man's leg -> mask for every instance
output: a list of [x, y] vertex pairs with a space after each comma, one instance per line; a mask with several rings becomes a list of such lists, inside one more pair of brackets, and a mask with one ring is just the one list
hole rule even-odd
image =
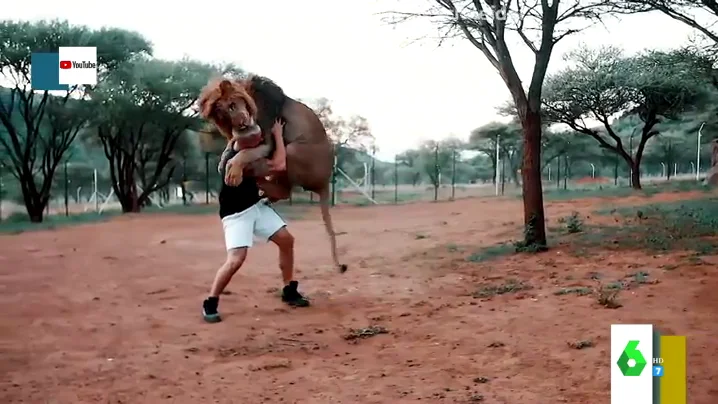
[[218, 309], [219, 299], [221, 294], [229, 283], [234, 274], [238, 271], [246, 258], [248, 247], [241, 247], [239, 248], [234, 248], [228, 251], [225, 263], [221, 266], [217, 272], [210, 291], [209, 295], [203, 304], [203, 316], [206, 321], [212, 323], [221, 321]]
[[288, 230], [285, 223], [273, 208], [261, 202], [258, 211], [258, 216], [255, 228], [255, 234], [259, 237], [263, 238], [274, 243], [278, 246], [279, 254], [279, 264], [282, 275], [284, 287], [282, 293], [282, 300], [291, 306], [298, 307], [304, 307], [309, 306], [309, 302], [298, 290], [298, 283], [294, 278], [294, 238]]
[[257, 213], [256, 207], [253, 207], [243, 212], [225, 217], [222, 221], [224, 231], [227, 254], [227, 259], [217, 272], [208, 297], [203, 303], [203, 316], [206, 321], [212, 323], [222, 321], [218, 311], [219, 298], [233, 276], [239, 269], [246, 258], [247, 254], [248, 248], [252, 246], [254, 225]]

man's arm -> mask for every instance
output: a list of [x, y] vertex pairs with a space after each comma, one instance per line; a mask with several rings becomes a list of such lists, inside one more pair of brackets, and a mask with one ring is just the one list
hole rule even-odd
[[218, 171], [221, 175], [223, 171], [223, 169], [224, 169], [230, 154], [233, 152], [234, 142], [235, 141], [228, 141], [227, 145], [221, 154], [218, 165]]
[[272, 127], [272, 135], [274, 139], [275, 146], [275, 150], [274, 154], [268, 164], [271, 171], [279, 172], [286, 170], [286, 148], [284, 143], [283, 134], [283, 125], [278, 119]]
[[230, 186], [237, 186], [242, 182], [244, 168], [250, 163], [263, 158], [267, 158], [271, 151], [271, 146], [266, 144], [262, 144], [254, 148], [241, 150], [233, 157], [228, 161], [225, 176], [225, 183]]

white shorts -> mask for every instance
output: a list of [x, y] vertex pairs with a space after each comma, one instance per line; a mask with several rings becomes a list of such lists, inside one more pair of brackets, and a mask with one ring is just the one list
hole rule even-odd
[[287, 225], [284, 221], [271, 206], [267, 205], [266, 200], [263, 199], [251, 207], [241, 212], [227, 216], [222, 219], [226, 249], [229, 250], [237, 248], [248, 247], [252, 246], [254, 237], [266, 242], [278, 231]]

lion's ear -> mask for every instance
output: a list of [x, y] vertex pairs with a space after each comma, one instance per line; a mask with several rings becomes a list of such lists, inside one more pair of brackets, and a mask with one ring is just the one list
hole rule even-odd
[[231, 92], [233, 87], [231, 82], [230, 81], [225, 79], [226, 80], [221, 81], [219, 87], [223, 95]]

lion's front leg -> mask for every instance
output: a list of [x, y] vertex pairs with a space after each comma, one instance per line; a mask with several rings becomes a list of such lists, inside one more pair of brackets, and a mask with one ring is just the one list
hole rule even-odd
[[271, 151], [271, 146], [264, 144], [254, 148], [241, 150], [233, 157], [228, 161], [225, 176], [225, 183], [230, 186], [238, 186], [242, 181], [244, 168], [249, 164], [257, 160], [267, 157]]

